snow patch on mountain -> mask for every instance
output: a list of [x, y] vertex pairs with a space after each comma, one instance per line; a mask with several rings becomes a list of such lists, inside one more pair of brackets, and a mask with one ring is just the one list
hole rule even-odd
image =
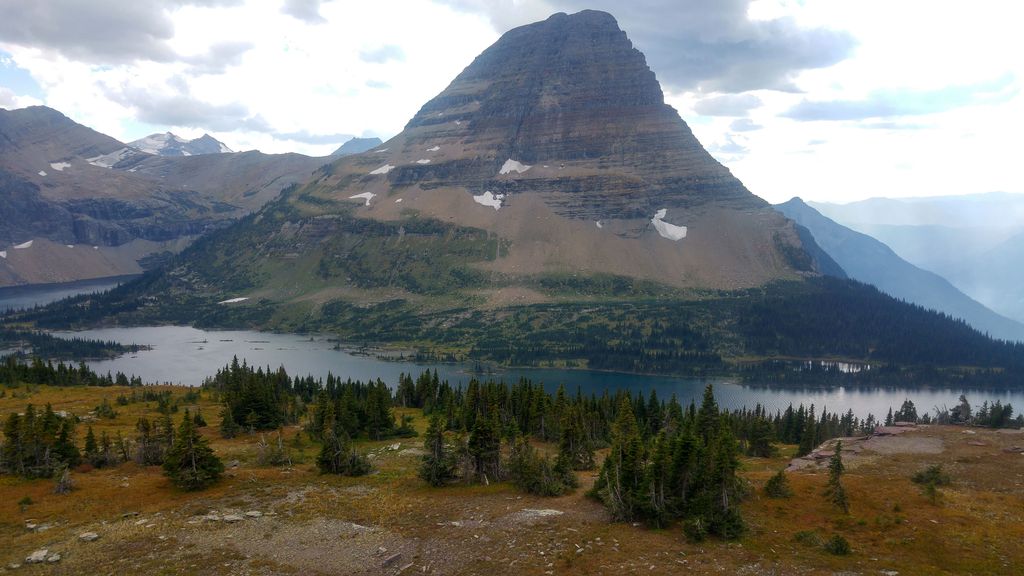
[[43, 176], [43, 177], [47, 176], [47, 173], [44, 171], [40, 170], [38, 173], [39, 176]]
[[432, 161], [429, 159], [420, 159], [416, 161], [417, 164], [426, 165], [424, 164], [428, 164]]
[[523, 164], [515, 160], [508, 159], [503, 165], [499, 173], [501, 175], [509, 174], [513, 171], [520, 174], [525, 172], [533, 166]]
[[481, 195], [474, 195], [473, 198], [475, 202], [484, 206], [493, 207], [496, 211], [499, 210], [505, 197], [505, 194], [494, 194], [490, 191], [486, 191]]
[[440, 150], [440, 147], [436, 145], [432, 147], [427, 149], [426, 151], [431, 152], [435, 152]]
[[386, 174], [395, 168], [395, 166], [389, 164], [385, 164], [385, 165], [378, 168], [370, 172], [370, 175], [382, 175]]
[[66, 168], [70, 168], [71, 164], [67, 162], [57, 162], [55, 163], [50, 163], [51, 168], [57, 171], [62, 171]]
[[667, 209], [659, 209], [651, 221], [656, 230], [662, 237], [675, 241], [685, 238], [687, 234], [687, 227], [674, 225], [663, 220], [667, 214]]
[[365, 192], [351, 196], [350, 195], [350, 199], [365, 199], [365, 206], [370, 206], [370, 202], [372, 198], [376, 196], [376, 194], [369, 192]]
[[29, 240], [29, 241], [13, 246], [13, 249], [19, 250], [26, 249], [30, 248], [33, 244], [34, 240]]
[[130, 147], [125, 147], [110, 153], [86, 159], [89, 164], [104, 168], [111, 168], [120, 162], [139, 154], [139, 151]]
[[237, 298], [233, 298], [218, 302], [218, 304], [231, 304], [245, 301], [249, 299], [248, 297], [235, 297]]

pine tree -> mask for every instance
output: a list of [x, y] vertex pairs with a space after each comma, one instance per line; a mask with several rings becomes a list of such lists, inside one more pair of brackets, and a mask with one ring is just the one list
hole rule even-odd
[[767, 481], [764, 488], [765, 495], [771, 498], [790, 498], [793, 494], [784, 470], [780, 470]]
[[818, 425], [815, 418], [815, 414], [814, 405], [812, 404], [804, 419], [800, 442], [797, 453], [797, 457], [808, 455], [817, 445], [818, 430]]
[[74, 426], [70, 418], [65, 418], [61, 423], [56, 442], [52, 450], [53, 457], [60, 462], [70, 467], [78, 466], [81, 461], [81, 456], [77, 447], [74, 442]]
[[200, 490], [216, 482], [224, 470], [223, 464], [196, 429], [194, 422], [187, 409], [171, 447], [168, 451], [163, 466], [165, 475], [179, 488], [190, 491]]
[[559, 446], [559, 459], [563, 459], [571, 470], [592, 470], [595, 466], [593, 449], [587, 435], [580, 407], [573, 406], [568, 411], [562, 425], [562, 433]]
[[169, 450], [174, 443], [175, 437], [175, 433], [172, 419], [171, 418], [169, 412], [165, 412], [161, 417], [157, 433], [157, 437], [159, 441], [163, 446], [165, 450]]
[[0, 451], [0, 470], [17, 475], [24, 475], [25, 447], [25, 440], [21, 435], [22, 424], [20, 416], [12, 411], [5, 422], [3, 433], [5, 440]]
[[775, 448], [773, 444], [774, 438], [774, 432], [770, 423], [765, 418], [757, 418], [753, 424], [750, 432], [747, 451], [748, 455], [752, 456], [769, 458], [775, 454]]
[[477, 417], [468, 442], [469, 453], [472, 458], [474, 475], [476, 479], [486, 484], [493, 480], [501, 480], [501, 466], [500, 453], [501, 441], [499, 433], [497, 410], [492, 410], [490, 417], [482, 415]]
[[140, 418], [136, 425], [137, 434], [136, 441], [135, 461], [142, 466], [156, 465], [163, 464], [167, 449], [164, 441], [157, 430], [155, 425], [145, 418]]
[[575, 477], [566, 464], [552, 466], [550, 460], [537, 452], [526, 437], [521, 436], [513, 441], [508, 467], [509, 475], [516, 486], [529, 493], [544, 496], [560, 496], [575, 485]]
[[901, 406], [900, 410], [893, 417], [895, 422], [901, 422], [916, 423], [918, 418], [917, 410], [913, 402], [909, 399], [905, 399]]
[[229, 404], [225, 404], [224, 408], [222, 409], [221, 416], [220, 432], [222, 437], [227, 439], [234, 438], [238, 433], [239, 427], [233, 416], [233, 412]]
[[357, 453], [351, 446], [350, 440], [345, 430], [327, 430], [323, 435], [321, 451], [317, 459], [317, 465], [321, 472], [349, 476], [361, 476], [367, 474], [371, 469], [369, 461], [363, 456]]
[[729, 427], [723, 425], [712, 449], [713, 465], [708, 488], [712, 496], [710, 501], [711, 509], [708, 516], [710, 532], [728, 539], [736, 538], [744, 531], [744, 525], [737, 506], [741, 490], [737, 473], [739, 466], [737, 443]]
[[96, 438], [91, 426], [89, 426], [85, 437], [84, 450], [84, 456], [88, 463], [96, 467], [101, 467], [99, 450]]
[[845, 513], [849, 513], [849, 505], [845, 490], [841, 483], [841, 477], [845, 468], [843, 464], [841, 454], [842, 442], [837, 440], [834, 454], [831, 458], [829, 464], [829, 476], [828, 483], [825, 494], [829, 501], [838, 507]]
[[697, 414], [697, 432], [705, 446], [710, 445], [712, 439], [717, 436], [720, 423], [720, 416], [718, 406], [713, 393], [713, 388], [710, 384], [706, 386], [701, 406]]
[[444, 432], [439, 414], [435, 413], [431, 418], [424, 442], [425, 453], [419, 473], [420, 477], [432, 486], [442, 486], [454, 477], [455, 471], [455, 464], [453, 456], [448, 452], [445, 445]]
[[636, 518], [644, 504], [644, 493], [643, 486], [644, 476], [643, 447], [630, 399], [626, 394], [620, 401], [617, 418], [614, 426], [612, 446], [591, 493], [602, 501], [610, 510], [613, 517], [618, 520], [632, 520]]

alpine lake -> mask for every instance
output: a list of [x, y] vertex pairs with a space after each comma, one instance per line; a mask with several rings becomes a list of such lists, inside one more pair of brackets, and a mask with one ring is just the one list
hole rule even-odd
[[[243, 331], [204, 330], [183, 326], [101, 328], [74, 332], [54, 332], [56, 336], [94, 339], [149, 346], [145, 350], [111, 359], [86, 362], [95, 372], [139, 376], [145, 383], [167, 383], [198, 386], [237, 357], [240, 362], [273, 370], [283, 366], [290, 375], [324, 377], [329, 373], [339, 377], [365, 381], [379, 378], [393, 387], [402, 373], [416, 376], [426, 370], [437, 371], [440, 379], [464, 385], [471, 379], [513, 382], [526, 377], [552, 391], [563, 385], [568, 393], [599, 394], [624, 389], [647, 395], [653, 390], [665, 402], [674, 394], [681, 403], [699, 402], [705, 386], [711, 383], [720, 406], [730, 409], [760, 405], [772, 412], [785, 410], [788, 405], [814, 405], [818, 414], [823, 408], [833, 412], [853, 411], [856, 416], [883, 418], [889, 409], [897, 410], [906, 398], [912, 400], [920, 414], [955, 405], [960, 395], [965, 393], [973, 406], [998, 400], [1024, 409], [1024, 390], [967, 390], [944, 388], [862, 388], [858, 387], [802, 388], [770, 386], [730, 379], [701, 380], [668, 376], [644, 375], [574, 369], [520, 368], [485, 370], [466, 364], [412, 362], [395, 353], [380, 354], [378, 350], [363, 350], [335, 340], [328, 335], [307, 335]], [[111, 278], [60, 285], [0, 289], [0, 310], [41, 305], [76, 294], [103, 291], [124, 282], [125, 278]]]

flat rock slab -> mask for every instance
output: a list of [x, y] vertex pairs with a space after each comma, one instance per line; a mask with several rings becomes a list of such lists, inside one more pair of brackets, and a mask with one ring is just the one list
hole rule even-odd
[[561, 516], [565, 513], [559, 510], [551, 509], [532, 509], [526, 508], [509, 516], [509, 519], [516, 523], [529, 523]]
[[99, 537], [98, 533], [92, 532], [86, 532], [79, 535], [79, 539], [84, 542], [91, 542], [96, 541]]
[[25, 564], [34, 564], [41, 563], [45, 562], [48, 556], [50, 555], [49, 550], [45, 549], [41, 549], [33, 552], [25, 558]]
[[943, 452], [944, 444], [941, 438], [929, 437], [914, 435], [901, 436], [873, 437], [864, 443], [864, 448], [880, 454], [938, 454]]

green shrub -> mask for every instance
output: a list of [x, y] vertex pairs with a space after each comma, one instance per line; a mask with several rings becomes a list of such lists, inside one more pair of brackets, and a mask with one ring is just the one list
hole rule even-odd
[[708, 536], [708, 530], [707, 523], [702, 519], [704, 518], [698, 516], [686, 520], [683, 525], [684, 534], [689, 542], [694, 543], [702, 542]]
[[529, 493], [544, 496], [559, 496], [576, 487], [576, 477], [567, 461], [560, 459], [553, 464], [550, 459], [538, 453], [529, 443], [527, 439], [521, 437], [514, 443], [508, 465], [508, 470], [514, 484], [521, 489]]
[[361, 476], [369, 473], [372, 467], [368, 459], [351, 447], [350, 439], [343, 430], [337, 432], [329, 429], [324, 433], [321, 451], [317, 459], [317, 464], [321, 473], [328, 473], [346, 476]]
[[843, 536], [836, 534], [831, 537], [824, 545], [824, 549], [828, 552], [834, 555], [847, 555], [851, 553], [851, 549], [848, 541]]
[[951, 484], [951, 478], [949, 474], [943, 471], [941, 464], [935, 464], [915, 473], [911, 478], [912, 482], [924, 485], [945, 486]]
[[790, 498], [793, 493], [783, 469], [781, 470], [768, 480], [764, 487], [764, 491], [765, 495], [771, 498]]
[[800, 531], [794, 534], [793, 540], [803, 545], [815, 547], [822, 546], [823, 542], [820, 536], [814, 530], [803, 530], [805, 531]]

